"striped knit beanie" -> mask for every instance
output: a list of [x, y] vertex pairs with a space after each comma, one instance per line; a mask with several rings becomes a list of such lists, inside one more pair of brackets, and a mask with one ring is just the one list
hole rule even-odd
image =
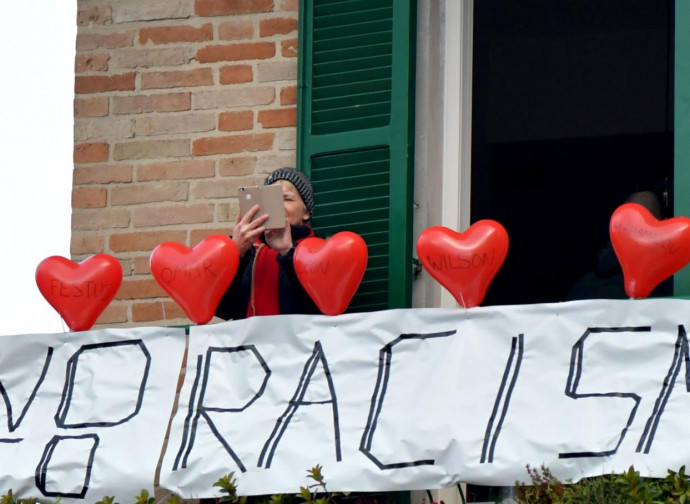
[[280, 180], [285, 180], [291, 182], [295, 187], [299, 193], [307, 209], [312, 216], [313, 214], [315, 204], [312, 184], [306, 174], [293, 168], [279, 168], [270, 173], [264, 181], [264, 185], [270, 185]]

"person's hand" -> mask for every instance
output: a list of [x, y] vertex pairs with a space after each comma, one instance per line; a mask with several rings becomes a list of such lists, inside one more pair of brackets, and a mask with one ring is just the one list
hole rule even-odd
[[238, 214], [232, 234], [232, 238], [238, 248], [241, 258], [247, 252], [254, 242], [265, 230], [264, 223], [268, 220], [269, 216], [265, 214], [255, 219], [259, 209], [259, 205], [255, 205], [243, 216]]
[[292, 247], [291, 227], [286, 218], [286, 226], [283, 228], [266, 230], [266, 243], [273, 249], [279, 252], [280, 255], [284, 255], [288, 253]]

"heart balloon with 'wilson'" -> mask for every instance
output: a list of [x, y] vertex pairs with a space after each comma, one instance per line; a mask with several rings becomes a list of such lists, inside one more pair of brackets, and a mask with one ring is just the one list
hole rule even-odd
[[480, 220], [462, 233], [458, 233], [448, 228], [440, 226], [431, 227], [423, 231], [417, 241], [417, 250], [420, 261], [427, 272], [453, 295], [458, 304], [466, 308], [479, 306], [484, 299], [488, 287], [500, 269], [507, 255], [509, 244], [508, 233], [500, 223], [492, 220]]
[[37, 267], [35, 275], [36, 283], [42, 295], [61, 316], [71, 331], [82, 331], [90, 329], [115, 296], [122, 282], [122, 267], [117, 259], [107, 254], [96, 254], [78, 263], [60, 256], [51, 256], [41, 261]]
[[198, 324], [205, 324], [211, 320], [219, 302], [235, 276], [239, 263], [239, 254], [237, 246], [229, 237], [222, 235], [213, 235], [206, 238], [192, 248], [176, 242], [166, 242], [159, 245], [154, 249], [150, 257], [151, 272], [158, 283], [165, 291], [185, 312], [192, 321]]
[[368, 260], [368, 251], [365, 241], [357, 234], [346, 230], [335, 234], [327, 240], [316, 238], [307, 238], [301, 241], [295, 250], [293, 260], [296, 274], [300, 282], [321, 312], [327, 315], [338, 315], [343, 313], [347, 308], [361, 282], [365, 272]]
[[690, 263], [690, 217], [677, 217], [659, 221], [642, 205], [635, 203], [626, 203], [617, 208], [612, 215], [609, 228], [611, 241], [622, 268], [624, 276], [624, 285], [627, 295], [632, 298], [646, 298], [657, 285]]

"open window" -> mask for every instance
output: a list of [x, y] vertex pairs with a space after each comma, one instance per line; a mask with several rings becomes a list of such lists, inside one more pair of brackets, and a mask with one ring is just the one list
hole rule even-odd
[[484, 304], [504, 304], [566, 301], [578, 279], [597, 268], [598, 253], [608, 242], [608, 222], [613, 211], [635, 191], [650, 190], [656, 193], [668, 217], [673, 213], [674, 148], [673, 135], [674, 88], [673, 71], [675, 2], [636, 0], [604, 2], [483, 0], [474, 2], [472, 99], [471, 221], [488, 218], [501, 222], [509, 232], [511, 244], [508, 258], [489, 290]]

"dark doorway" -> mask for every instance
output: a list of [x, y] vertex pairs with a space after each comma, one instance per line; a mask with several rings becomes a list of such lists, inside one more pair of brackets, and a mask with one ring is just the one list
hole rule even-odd
[[474, 2], [472, 165], [472, 222], [489, 217], [502, 223], [510, 235], [510, 249], [506, 262], [486, 294], [485, 305], [564, 301], [576, 280], [595, 267], [598, 250], [608, 242], [608, 222], [613, 211], [634, 191], [655, 190], [664, 203], [670, 205], [673, 171], [673, 1], [645, 0], [478, 0]]

